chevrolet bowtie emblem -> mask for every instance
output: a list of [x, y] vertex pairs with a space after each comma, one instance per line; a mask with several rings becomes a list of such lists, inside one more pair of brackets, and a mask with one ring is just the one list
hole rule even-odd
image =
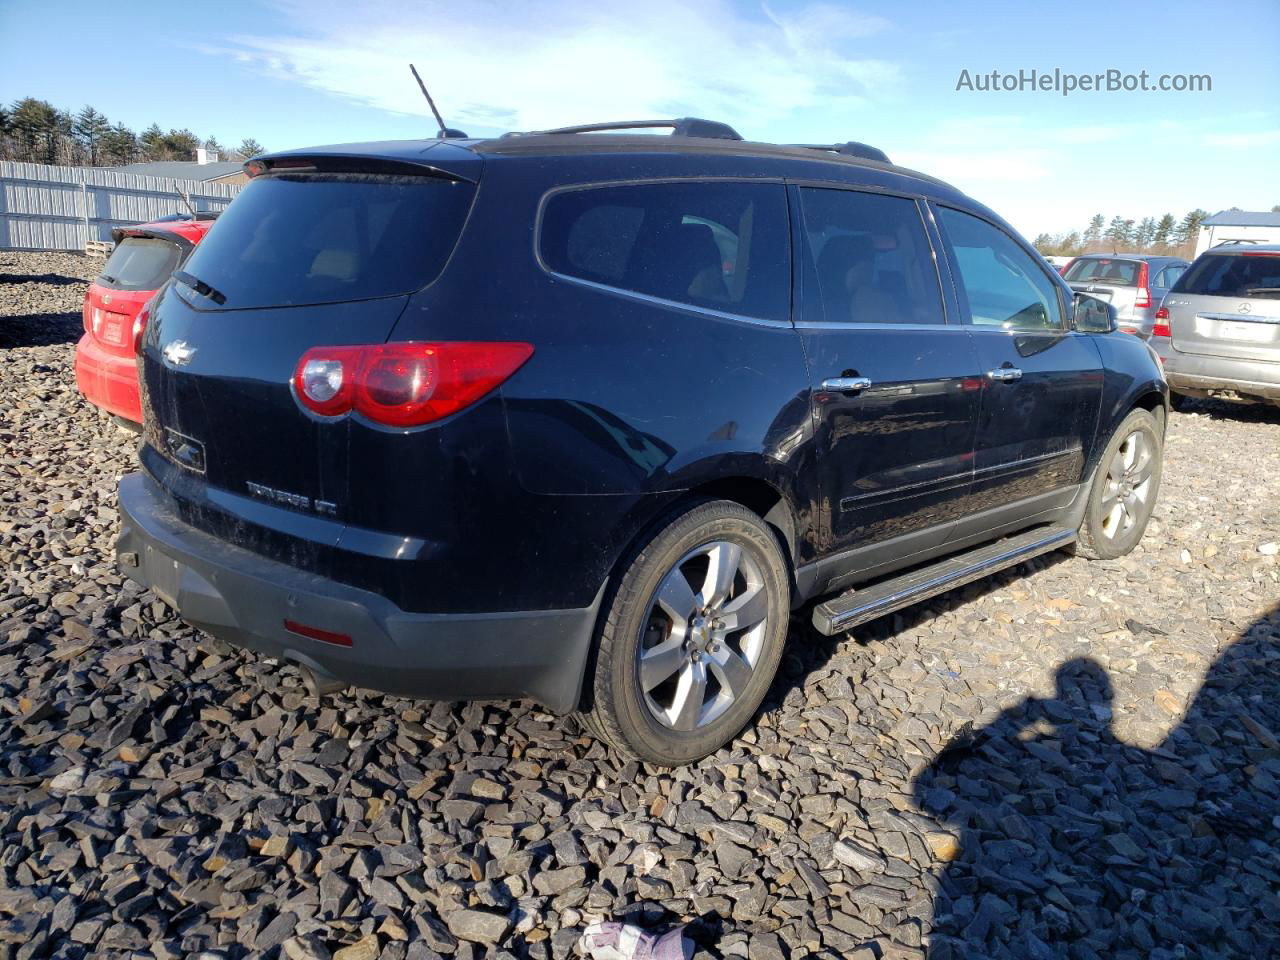
[[175, 367], [188, 364], [196, 352], [196, 348], [190, 347], [184, 340], [174, 340], [167, 344], [162, 351], [165, 360]]

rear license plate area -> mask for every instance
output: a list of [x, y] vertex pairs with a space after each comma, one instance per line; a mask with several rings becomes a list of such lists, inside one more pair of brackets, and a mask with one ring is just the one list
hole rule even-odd
[[1266, 325], [1248, 322], [1219, 320], [1217, 324], [1217, 334], [1224, 339], [1246, 342], [1266, 342], [1269, 338], [1270, 330]]

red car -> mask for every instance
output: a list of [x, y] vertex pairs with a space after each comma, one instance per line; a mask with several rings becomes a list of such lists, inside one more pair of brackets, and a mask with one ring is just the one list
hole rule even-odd
[[147, 319], [141, 310], [204, 237], [214, 220], [205, 213], [194, 219], [165, 220], [113, 230], [114, 249], [98, 277], [89, 286], [82, 309], [85, 333], [77, 345], [75, 368], [78, 389], [90, 402], [132, 425], [141, 424], [142, 416], [135, 360], [137, 347]]

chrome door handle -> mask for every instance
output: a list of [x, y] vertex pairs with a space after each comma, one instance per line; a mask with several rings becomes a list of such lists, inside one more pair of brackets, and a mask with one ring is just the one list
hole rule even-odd
[[1001, 367], [987, 371], [988, 379], [1001, 382], [1010, 382], [1020, 380], [1023, 374], [1022, 369], [1011, 367]]
[[822, 390], [830, 392], [849, 393], [861, 392], [872, 386], [872, 381], [865, 377], [835, 377], [825, 379], [821, 384]]

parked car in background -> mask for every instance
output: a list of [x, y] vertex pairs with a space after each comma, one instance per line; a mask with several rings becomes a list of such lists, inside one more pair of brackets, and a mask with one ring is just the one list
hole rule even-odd
[[1280, 245], [1237, 243], [1212, 248], [1199, 256], [1166, 296], [1156, 318], [1152, 345], [1162, 360], [1175, 408], [1187, 397], [1214, 396], [1240, 402], [1270, 401], [1280, 405]]
[[127, 426], [138, 427], [142, 421], [135, 354], [146, 319], [143, 308], [205, 236], [217, 214], [198, 214], [195, 219], [177, 216], [112, 231], [115, 246], [101, 272], [89, 286], [82, 309], [84, 333], [76, 348], [75, 366], [77, 386], [88, 401], [110, 413]]
[[354, 684], [406, 695], [455, 700], [530, 697], [557, 711], [581, 711], [594, 732], [626, 754], [669, 765], [710, 754], [749, 722], [772, 684], [794, 608], [814, 598], [813, 626], [828, 636], [1055, 548], [1118, 558], [1139, 542], [1159, 490], [1167, 389], [1148, 345], [1115, 332], [1113, 308], [1072, 290], [1002, 218], [953, 188], [856, 143], [816, 147], [745, 142], [724, 123], [670, 120], [671, 138], [625, 132], [637, 123], [604, 124], [504, 137], [328, 146], [250, 160], [251, 179], [186, 265], [157, 295], [140, 354], [145, 419], [140, 471], [121, 480], [119, 566], [204, 631], [297, 666], [316, 694]]
[[1188, 266], [1188, 262], [1178, 258], [1140, 254], [1085, 254], [1075, 259], [1062, 274], [1074, 291], [1086, 293], [1111, 303], [1115, 309], [1120, 330], [1147, 339], [1151, 337], [1156, 313], [1162, 299]]

